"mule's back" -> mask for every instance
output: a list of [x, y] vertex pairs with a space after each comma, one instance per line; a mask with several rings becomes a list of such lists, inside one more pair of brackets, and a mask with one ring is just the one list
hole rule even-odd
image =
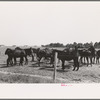
[[27, 55], [26, 54], [25, 50], [18, 47], [16, 47], [14, 51], [14, 56], [19, 57]]
[[31, 48], [27, 48], [25, 49], [24, 49], [26, 53], [26, 55], [30, 55], [29, 56], [33, 54], [33, 49]]

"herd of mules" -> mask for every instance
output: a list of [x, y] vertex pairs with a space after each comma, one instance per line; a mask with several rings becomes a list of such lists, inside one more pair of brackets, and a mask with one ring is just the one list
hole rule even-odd
[[39, 48], [29, 48], [23, 49], [19, 47], [14, 48], [16, 49], [7, 48], [5, 52], [5, 55], [8, 55], [7, 62], [7, 66], [11, 66], [16, 65], [16, 59], [19, 58], [20, 58], [19, 65], [23, 65], [24, 60], [25, 60], [25, 64], [28, 64], [28, 58], [26, 57], [31, 56], [32, 56], [32, 61], [34, 61], [34, 57], [38, 58], [37, 59], [38, 64], [40, 67], [40, 62], [42, 58], [49, 59], [51, 65], [52, 64], [54, 67], [54, 60], [55, 52], [59, 53], [58, 54], [57, 58], [62, 61], [62, 68], [64, 71], [65, 67], [65, 61], [68, 61], [73, 60], [73, 71], [75, 70], [79, 70], [80, 64], [82, 64], [86, 63], [88, 65], [86, 66], [91, 65], [92, 67], [92, 64], [97, 63], [99, 63], [100, 54], [100, 50], [97, 51], [93, 46], [91, 46], [88, 48], [83, 48], [81, 49], [76, 46], [73, 48], [67, 48], [63, 50], [53, 49], [47, 48], [43, 49]]

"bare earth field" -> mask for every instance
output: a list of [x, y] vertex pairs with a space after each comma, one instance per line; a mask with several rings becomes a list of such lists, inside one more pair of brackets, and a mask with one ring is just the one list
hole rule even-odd
[[[4, 53], [7, 47], [0, 47], [0, 83], [53, 83], [53, 77], [54, 69], [50, 64], [42, 63], [41, 64], [40, 68], [36, 62], [31, 62], [31, 57], [28, 57], [29, 63], [28, 65], [19, 66], [19, 65], [8, 67], [6, 65], [6, 61], [7, 57]], [[59, 67], [57, 67], [56, 79], [56, 83], [99, 83], [100, 81], [100, 64], [93, 64], [92, 68], [91, 66], [86, 67], [88, 66], [85, 65], [81, 66], [79, 70], [77, 71], [72, 71], [73, 68], [72, 65], [74, 63], [70, 62], [66, 62], [65, 67], [66, 65], [66, 68], [64, 72], [62, 71], [61, 66]], [[60, 66], [60, 63], [59, 64]]]

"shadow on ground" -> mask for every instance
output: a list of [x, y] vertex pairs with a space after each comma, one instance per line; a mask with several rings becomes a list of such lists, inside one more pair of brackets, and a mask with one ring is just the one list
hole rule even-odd
[[7, 64], [0, 64], [0, 68], [5, 68], [12, 67], [14, 66], [7, 66]]
[[[67, 65], [65, 66], [65, 70], [62, 70], [62, 67], [57, 67], [57, 72], [62, 72], [60, 73], [65, 72], [69, 72], [71, 70], [71, 66]], [[53, 71], [54, 71], [54, 67], [52, 66], [42, 66], [44, 67], [40, 67], [39, 70], [40, 70]]]

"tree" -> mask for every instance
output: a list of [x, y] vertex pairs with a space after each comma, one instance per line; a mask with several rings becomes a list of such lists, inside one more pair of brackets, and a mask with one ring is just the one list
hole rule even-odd
[[51, 44], [43, 45], [42, 44], [42, 48], [43, 46], [46, 47], [63, 47], [65, 46], [61, 43], [49, 43]]

